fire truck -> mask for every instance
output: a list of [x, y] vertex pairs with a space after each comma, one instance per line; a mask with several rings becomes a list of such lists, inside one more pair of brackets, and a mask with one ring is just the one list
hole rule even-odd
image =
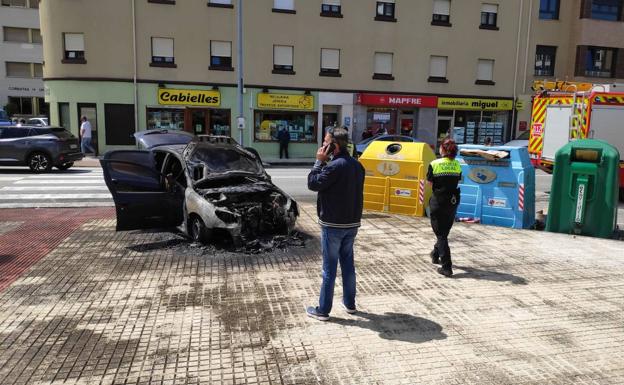
[[[533, 87], [537, 94], [533, 98], [530, 136], [528, 149], [533, 165], [548, 172], [552, 172], [556, 151], [572, 140], [588, 138], [604, 140], [618, 149], [620, 153], [620, 198], [624, 200], [624, 86], [618, 86], [586, 83], [555, 81], [535, 81]], [[614, 91], [618, 88], [622, 88], [622, 92]]]

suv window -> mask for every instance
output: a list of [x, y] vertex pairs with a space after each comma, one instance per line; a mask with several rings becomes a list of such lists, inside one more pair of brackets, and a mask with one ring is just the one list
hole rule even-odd
[[30, 136], [41, 135], [52, 134], [58, 138], [63, 139], [73, 138], [73, 135], [68, 131], [62, 128], [58, 127], [56, 128], [32, 128], [30, 132]]
[[2, 132], [0, 138], [3, 139], [7, 139], [20, 138], [28, 136], [28, 130], [30, 130], [25, 128], [11, 127], [7, 127], [2, 129]]

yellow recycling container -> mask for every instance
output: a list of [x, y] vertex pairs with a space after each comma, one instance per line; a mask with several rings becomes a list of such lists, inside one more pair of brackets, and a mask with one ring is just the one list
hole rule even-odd
[[426, 176], [429, 164], [437, 158], [427, 143], [373, 141], [366, 149], [359, 159], [366, 171], [366, 176], [364, 186], [364, 208], [370, 210], [402, 214], [414, 216], [423, 216], [431, 194], [431, 187], [426, 180]]

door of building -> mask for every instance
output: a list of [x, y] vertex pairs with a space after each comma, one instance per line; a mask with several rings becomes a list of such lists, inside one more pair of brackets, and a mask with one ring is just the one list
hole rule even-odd
[[[79, 103], [77, 107], [78, 107], [78, 127], [80, 127], [82, 117], [86, 116], [91, 125], [92, 129], [92, 133], [91, 146], [94, 148], [96, 157], [99, 153], [98, 142], [98, 132], [97, 111], [96, 104], [92, 103]], [[80, 135], [80, 129], [79, 132]]]
[[451, 125], [453, 118], [449, 116], [438, 116], [438, 125], [436, 139], [437, 137], [437, 142], [435, 150], [438, 154], [440, 145], [444, 139], [448, 136], [452, 135], [451, 130]]
[[192, 133], [196, 135], [209, 134], [210, 120], [210, 109], [189, 108], [185, 110], [185, 130]]

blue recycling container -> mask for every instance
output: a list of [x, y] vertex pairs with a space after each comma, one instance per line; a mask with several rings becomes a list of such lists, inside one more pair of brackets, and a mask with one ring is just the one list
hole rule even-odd
[[[462, 173], [462, 178], [460, 182], [461, 198], [456, 217], [461, 220], [476, 220], [484, 224], [521, 229], [531, 228], [535, 223], [535, 171], [530, 161], [527, 147], [467, 145], [460, 145], [457, 160], [461, 163]], [[472, 150], [484, 150], [505, 151], [509, 155], [500, 159], [491, 159], [478, 155], [465, 153]]]

